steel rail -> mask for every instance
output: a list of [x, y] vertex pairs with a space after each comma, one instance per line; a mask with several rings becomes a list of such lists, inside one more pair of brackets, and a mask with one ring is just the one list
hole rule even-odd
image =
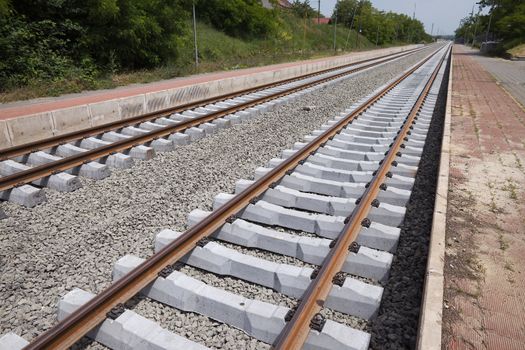
[[357, 65], [385, 58], [395, 59], [401, 57], [417, 52], [424, 49], [423, 47], [377, 57], [346, 64], [335, 67], [329, 68], [316, 72], [305, 74], [299, 76], [261, 85], [246, 89], [201, 100], [149, 113], [88, 128], [45, 139], [7, 148], [0, 151], [0, 161], [57, 146], [61, 144], [100, 134], [109, 131], [168, 116], [172, 114], [204, 106], [212, 103], [216, 103], [221, 101], [289, 83]]
[[436, 54], [440, 50], [436, 50], [411, 69], [368, 100], [362, 103], [356, 110], [339, 121], [326, 131], [307, 144], [303, 148], [216, 210], [203, 220], [188, 230], [168, 245], [118, 280], [50, 329], [36, 338], [23, 349], [65, 349], [72, 345], [104, 320], [108, 312], [117, 305], [127, 301], [156, 279], [158, 275], [164, 268], [173, 264], [194, 248], [199, 240], [210, 235], [214, 232], [248, 205], [259, 198], [270, 186], [278, 181], [323, 144], [331, 139], [347, 125], [358, 115], [363, 112]]
[[313, 86], [387, 62], [393, 58], [387, 58], [371, 63], [343, 72], [311, 82], [305, 83], [284, 91], [279, 92], [237, 105], [206, 115], [189, 120], [183, 121], [176, 124], [153, 130], [144, 134], [135, 136], [68, 157], [63, 158], [59, 160], [47, 163], [0, 178], [0, 191], [4, 191], [19, 186], [30, 183], [44, 177], [63, 171], [80, 166], [89, 162], [106, 157], [112, 154], [117, 153], [171, 134], [182, 131], [256, 105], [285, 96], [300, 90]]
[[412, 126], [416, 116], [429, 92], [443, 63], [449, 49], [447, 49], [432, 74], [411, 110], [392, 146], [383, 160], [356, 207], [350, 216], [342, 232], [324, 260], [315, 279], [311, 283], [305, 292], [294, 314], [283, 330], [274, 344], [274, 348], [286, 350], [301, 349], [307, 338], [311, 328], [310, 324], [314, 317], [321, 309], [333, 285], [333, 279], [337, 272], [341, 271], [349, 253], [349, 248], [356, 238], [363, 225], [363, 220], [366, 220], [374, 199], [376, 199], [380, 190], [380, 186], [386, 178], [401, 147]]

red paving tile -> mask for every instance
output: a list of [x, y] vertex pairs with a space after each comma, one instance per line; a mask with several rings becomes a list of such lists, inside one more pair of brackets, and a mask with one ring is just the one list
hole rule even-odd
[[521, 309], [516, 307], [519, 301], [517, 297], [512, 292], [512, 295], [505, 295], [499, 290], [493, 291], [491, 292], [485, 288], [484, 292], [485, 292], [481, 298], [481, 304], [483, 305], [484, 309], [493, 312], [502, 312], [510, 314], [515, 316], [519, 318], [522, 317], [523, 313]]
[[487, 349], [510, 350], [521, 350], [525, 349], [525, 343], [518, 340], [508, 338], [491, 332], [487, 332], [486, 345]]
[[461, 295], [454, 298], [454, 303], [461, 315], [466, 318], [477, 319], [475, 320], [481, 319], [483, 315], [482, 312], [476, 304], [474, 304], [471, 297], [461, 296]]
[[[525, 111], [497, 84], [489, 73], [460, 46], [454, 46], [454, 53], [452, 107], [451, 168], [447, 237], [456, 237], [461, 241], [467, 242], [462, 251], [457, 251], [455, 247], [447, 247], [447, 259], [455, 257], [455, 264], [464, 265], [472, 274], [447, 271], [445, 275], [445, 290], [453, 294], [448, 301], [449, 308], [444, 311], [444, 349], [475, 349], [504, 350], [525, 349], [525, 249], [525, 169]], [[512, 197], [508, 186], [509, 182], [515, 185]], [[450, 222], [463, 223], [450, 226]]]
[[485, 312], [484, 318], [485, 322], [485, 328], [487, 332], [491, 332], [507, 338], [521, 340], [523, 333], [522, 321], [520, 317], [514, 316], [508, 313], [500, 312]]

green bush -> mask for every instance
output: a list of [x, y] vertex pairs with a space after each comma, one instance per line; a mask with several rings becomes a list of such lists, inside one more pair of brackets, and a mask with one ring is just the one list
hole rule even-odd
[[74, 61], [62, 52], [67, 44], [67, 39], [63, 34], [64, 28], [70, 24], [57, 25], [55, 22], [47, 20], [29, 23], [19, 18], [0, 17], [0, 83], [3, 89], [27, 84], [33, 80], [48, 80], [60, 78], [69, 70], [74, 67]]
[[[455, 34], [456, 39], [468, 43], [475, 41], [485, 41], [487, 30], [488, 32], [488, 41], [499, 41], [499, 53], [502, 54], [505, 50], [525, 41], [525, 2], [522, 0], [481, 0], [478, 2], [480, 11], [476, 14], [472, 13], [460, 21], [460, 26], [456, 29]], [[481, 15], [481, 9], [489, 9], [488, 13]], [[476, 32], [476, 38], [473, 37]]]
[[431, 40], [430, 36], [425, 32], [423, 23], [404, 14], [380, 11], [372, 6], [372, 3], [368, 0], [338, 0], [334, 14], [333, 21], [337, 15], [337, 22], [353, 29], [361, 30], [361, 34], [374, 43], [377, 41], [380, 45], [401, 41], [405, 42], [418, 43]]
[[18, 0], [14, 1], [0, 0], [0, 90], [25, 85], [34, 80], [60, 79], [72, 72], [87, 80], [93, 79], [99, 74], [99, 70], [109, 71], [151, 68], [176, 60], [179, 48], [183, 45], [181, 41], [189, 29], [186, 22], [189, 15], [188, 6], [177, 0]]
[[[293, 10], [265, 9], [258, 0], [0, 0], [0, 90], [7, 99], [26, 98], [114, 86], [131, 82], [170, 78], [179, 74], [195, 72], [191, 12], [194, 1], [197, 11], [200, 70], [228, 69], [279, 62], [333, 52], [333, 25], [319, 25], [308, 19], [316, 13], [309, 4], [295, 0]], [[371, 36], [370, 41], [349, 30], [343, 25], [337, 25], [337, 50], [346, 50], [356, 46], [360, 49], [373, 46], [375, 35], [374, 26], [363, 26], [363, 34]], [[380, 43], [389, 43], [389, 33], [380, 36]], [[26, 86], [32, 93], [15, 95]], [[340, 0], [340, 3], [352, 4], [351, 0]], [[348, 24], [340, 18], [339, 23]]]
[[276, 33], [278, 24], [276, 11], [264, 8], [261, 4], [259, 0], [198, 0], [196, 6], [199, 19], [207, 22], [211, 24], [216, 28], [232, 36], [247, 38], [252, 37], [261, 37], [271, 35]]

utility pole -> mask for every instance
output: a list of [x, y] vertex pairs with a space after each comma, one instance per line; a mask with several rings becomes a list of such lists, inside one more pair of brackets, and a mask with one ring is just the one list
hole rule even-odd
[[352, 16], [351, 23], [348, 34], [347, 39], [345, 45], [345, 52], [346, 50], [350, 36], [353, 26], [355, 16], [357, 8], [357, 4], [356, 4], [353, 10], [353, 14]]
[[[474, 12], [475, 2], [472, 6], [471, 16], [472, 20], [474, 17]], [[472, 46], [472, 43], [471, 44]]]
[[489, 21], [487, 29], [486, 34], [485, 42], [488, 42], [488, 38], [490, 29], [491, 23], [494, 7], [495, 6], [492, 6], [490, 12]]
[[477, 30], [477, 26], [479, 21], [479, 15], [481, 11], [481, 9], [478, 9], [478, 12], [476, 16], [475, 24], [474, 29], [474, 33], [473, 38], [472, 45], [473, 47], [476, 39]]
[[399, 41], [398, 40], [399, 30], [399, 23], [396, 23], [395, 36], [395, 42]]
[[[356, 27], [356, 46], [355, 44], [356, 49], [358, 49], [359, 41], [359, 36], [361, 27], [360, 26], [360, 17], [358, 17]], [[358, 6], [359, 6], [360, 14], [362, 13], [361, 9], [360, 4], [361, 6], [361, 0], [355, 5]]]
[[378, 45], [379, 31], [379, 25], [378, 23], [376, 38], [376, 49]]
[[361, 22], [362, 22], [360, 18], [358, 18], [358, 28], [359, 28], [357, 32], [356, 41], [356, 47], [359, 48], [359, 36], [361, 32]]
[[[412, 39], [412, 34], [413, 32], [412, 25], [409, 29], [409, 35], [408, 39], [409, 43], [410, 43]], [[413, 13], [412, 20], [415, 20], [416, 8], [416, 3], [414, 3], [414, 9]]]
[[434, 22], [433, 24], [432, 22], [431, 31], [431, 37], [433, 34]]
[[[466, 35], [465, 45], [468, 45], [469, 40], [468, 36], [470, 29], [470, 23], [467, 28]], [[473, 18], [474, 4], [472, 6], [472, 10], [470, 16], [470, 18]]]
[[195, 66], [197, 70], [198, 68], [199, 63], [198, 56], [197, 35], [196, 26], [196, 17], [195, 6], [195, 2], [193, 1], [192, 11], [193, 13], [193, 26], [194, 38], [195, 58]]
[[337, 49], [336, 44], [337, 24], [337, 3], [336, 1], [335, 14], [334, 32], [334, 39], [333, 44], [334, 50], [336, 53]]
[[320, 24], [320, 6], [321, 0], [318, 0], [318, 24]]
[[307, 18], [307, 11], [305, 11], [304, 18], [303, 38], [303, 55], [306, 51], [306, 36]]

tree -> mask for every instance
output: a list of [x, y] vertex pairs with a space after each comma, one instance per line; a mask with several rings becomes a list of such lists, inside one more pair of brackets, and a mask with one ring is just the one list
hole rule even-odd
[[312, 18], [317, 17], [318, 14], [316, 10], [311, 7], [310, 2], [309, 0], [305, 0], [303, 1], [299, 0], [295, 0], [292, 4], [291, 10], [297, 17], [302, 18]]
[[352, 20], [354, 17], [359, 6], [359, 0], [342, 0], [337, 2], [332, 16], [332, 20], [335, 20], [335, 16], [337, 16], [337, 22], [349, 27], [352, 25]]
[[189, 12], [181, 6], [181, 1], [174, 0], [28, 0], [19, 0], [10, 2], [11, 13], [9, 17], [26, 23], [29, 30], [34, 29], [32, 35], [41, 36], [43, 41], [50, 36], [61, 39], [60, 45], [51, 48], [74, 60], [91, 59], [100, 64], [108, 64], [112, 60], [121, 67], [129, 68], [152, 67], [177, 56], [177, 37], [181, 35], [186, 28], [185, 18], [189, 16]]
[[[425, 33], [423, 24], [419, 20], [413, 19], [403, 14], [398, 14], [391, 12], [380, 11], [373, 7], [369, 0], [340, 0], [337, 4], [334, 11], [333, 18], [337, 17], [338, 23], [342, 23], [348, 27], [353, 25], [353, 29], [357, 30], [361, 29], [361, 34], [374, 43], [377, 41], [380, 45], [398, 40], [417, 43], [423, 41], [430, 41], [431, 39], [429, 35]], [[359, 28], [356, 26], [359, 22]]]
[[[455, 31], [456, 40], [462, 40], [466, 42], [472, 42], [474, 32], [473, 29], [475, 26], [478, 32], [484, 40], [485, 38], [484, 32], [490, 31], [488, 39], [501, 41], [504, 48], [509, 48], [519, 44], [525, 42], [525, 2], [521, 0], [481, 0], [479, 3], [480, 9], [489, 8], [489, 12], [486, 16], [480, 14], [467, 16], [460, 22], [460, 26]], [[489, 29], [489, 21], [492, 22]]]
[[262, 37], [277, 32], [278, 22], [276, 18], [277, 15], [276, 10], [267, 9], [262, 6], [259, 0], [197, 0], [196, 3], [197, 10], [199, 14], [199, 18], [211, 24], [216, 28], [230, 35], [247, 38]]

